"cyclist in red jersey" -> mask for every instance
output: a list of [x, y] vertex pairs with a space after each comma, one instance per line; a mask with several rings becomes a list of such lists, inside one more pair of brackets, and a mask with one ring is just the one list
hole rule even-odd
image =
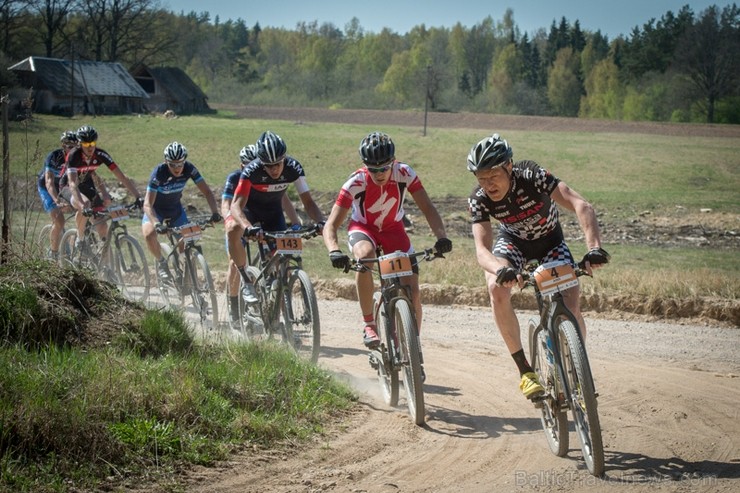
[[[81, 126], [76, 133], [80, 145], [72, 150], [66, 155], [66, 173], [62, 185], [68, 184], [71, 205], [78, 211], [75, 218], [78, 235], [77, 241], [81, 244], [84, 237], [84, 232], [88, 217], [83, 214], [83, 210], [91, 207], [102, 181], [98, 181], [95, 172], [99, 166], [105, 165], [136, 199], [136, 203], [141, 207], [143, 200], [134, 185], [118, 166], [107, 152], [97, 147], [98, 132], [92, 126]], [[107, 235], [108, 226], [106, 222], [100, 222], [97, 227], [100, 236], [103, 241]]]
[[[527, 160], [514, 162], [512, 148], [497, 133], [477, 143], [470, 151], [467, 160], [467, 169], [475, 174], [478, 183], [468, 200], [478, 263], [484, 270], [495, 322], [520, 372], [520, 388], [526, 398], [532, 399], [545, 392], [523, 351], [519, 323], [511, 302], [511, 288], [522, 280], [518, 273], [530, 259], [541, 263], [558, 260], [575, 263], [563, 236], [557, 205], [576, 214], [589, 251], [584, 257], [587, 269], [600, 267], [610, 260], [609, 254], [601, 248], [600, 230], [594, 209], [584, 198], [535, 162]], [[565, 304], [576, 318], [585, 338], [585, 324], [580, 310], [578, 286], [563, 292]], [[498, 234], [494, 236], [491, 218], [499, 222]]]
[[[373, 131], [360, 142], [359, 150], [364, 166], [354, 172], [342, 187], [325, 226], [323, 236], [333, 267], [345, 269], [350, 263], [349, 255], [343, 254], [339, 247], [337, 231], [351, 213], [348, 229], [348, 245], [354, 258], [375, 257], [378, 245], [387, 254], [395, 251], [414, 252], [403, 222], [404, 213], [403, 204], [407, 191], [424, 215], [433, 233], [438, 238], [434, 248], [443, 254], [452, 250], [452, 243], [446, 236], [444, 223], [414, 170], [408, 164], [395, 160], [395, 145], [387, 134]], [[357, 292], [363, 319], [363, 343], [369, 348], [376, 348], [379, 343], [373, 312], [374, 277], [370, 271], [356, 273]], [[419, 294], [418, 263], [413, 266], [414, 274], [404, 278], [403, 282], [411, 287], [413, 302], [419, 329], [422, 321], [422, 309]]]

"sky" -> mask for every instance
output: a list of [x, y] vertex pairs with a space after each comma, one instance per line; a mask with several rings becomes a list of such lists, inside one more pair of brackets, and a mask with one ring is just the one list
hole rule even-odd
[[250, 29], [258, 22], [261, 27], [281, 27], [293, 30], [298, 22], [329, 22], [342, 31], [353, 17], [357, 17], [364, 31], [378, 33], [385, 27], [403, 35], [422, 23], [427, 27], [452, 27], [458, 22], [469, 28], [479, 23], [489, 14], [495, 22], [501, 20], [507, 8], [512, 7], [514, 21], [522, 34], [527, 33], [531, 37], [537, 29], [544, 28], [547, 32], [554, 20], [557, 25], [564, 16], [571, 26], [578, 19], [582, 30], [599, 31], [611, 40], [622, 34], [628, 37], [635, 26], [641, 27], [652, 18], [659, 19], [669, 10], [676, 14], [687, 3], [697, 16], [712, 4], [721, 8], [732, 3], [726, 0], [705, 1], [669, 0], [531, 0], [504, 1], [494, 0], [392, 0], [388, 1], [326, 0], [213, 0], [206, 2], [199, 0], [159, 0], [162, 7], [177, 13], [210, 12], [212, 22], [219, 15], [220, 22], [242, 18]]

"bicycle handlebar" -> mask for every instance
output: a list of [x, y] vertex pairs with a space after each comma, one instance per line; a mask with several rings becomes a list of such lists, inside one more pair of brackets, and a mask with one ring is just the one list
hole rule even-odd
[[[349, 264], [345, 267], [344, 271], [345, 273], [350, 271], [363, 272], [371, 269], [367, 264], [377, 263], [380, 257], [365, 257], [367, 258], [356, 259], [352, 259]], [[433, 248], [428, 248], [421, 251], [408, 254], [409, 258], [421, 258], [425, 261], [431, 261], [440, 258], [445, 258], [443, 254], [438, 252]]]
[[[523, 283], [521, 289], [524, 289], [528, 287], [532, 287], [536, 285], [536, 282], [533, 275], [534, 271], [538, 266], [534, 264], [526, 266], [518, 273], [522, 278]], [[574, 270], [577, 277], [586, 276], [591, 276], [588, 272], [585, 267], [585, 262], [582, 261], [577, 263], [577, 265]]]
[[[85, 208], [82, 212], [84, 216], [88, 217], [99, 218], [109, 216], [111, 211], [115, 207], [97, 207], [95, 208]], [[129, 212], [140, 208], [136, 202], [129, 204], [124, 206]]]
[[[198, 226], [202, 229], [206, 229], [213, 226], [214, 223], [210, 219], [192, 221], [189, 225], [193, 225], [194, 224]], [[164, 220], [166, 221], [162, 224], [166, 226], [166, 231], [169, 232], [179, 233], [187, 225], [179, 226], [170, 226], [168, 220]]]
[[[262, 231], [261, 236], [266, 239], [275, 239], [287, 234], [299, 234], [304, 239], [308, 239], [320, 235], [320, 227], [317, 223], [309, 226], [305, 226], [295, 229], [288, 229], [280, 231]], [[257, 241], [259, 239], [255, 236], [248, 236], [246, 229], [243, 235], [247, 240]]]

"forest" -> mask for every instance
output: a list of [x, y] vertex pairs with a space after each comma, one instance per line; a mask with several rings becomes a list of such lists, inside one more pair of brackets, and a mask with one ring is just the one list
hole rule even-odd
[[694, 12], [688, 5], [655, 19], [638, 20], [630, 33], [610, 39], [598, 30], [583, 29], [578, 19], [561, 19], [532, 33], [521, 33], [510, 8], [500, 20], [488, 15], [472, 26], [428, 27], [421, 23], [406, 33], [365, 31], [356, 17], [343, 27], [307, 20], [290, 29], [261, 27], [258, 19], [221, 19], [206, 12], [175, 12], [162, 8], [156, 0], [0, 0], [0, 84], [11, 88], [16, 82], [7, 67], [29, 56], [39, 56], [121, 62], [126, 68], [142, 62], [150, 66], [176, 66], [184, 69], [213, 102], [246, 105], [392, 109], [427, 108], [431, 111], [563, 116], [638, 121], [661, 121], [740, 124], [740, 11], [735, 3]]

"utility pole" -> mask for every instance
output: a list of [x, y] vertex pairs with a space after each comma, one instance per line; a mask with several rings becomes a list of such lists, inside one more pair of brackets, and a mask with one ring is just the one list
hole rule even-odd
[[430, 97], [430, 87], [431, 69], [431, 65], [427, 65], [426, 89], [425, 92], [425, 104], [424, 121], [424, 125], [423, 136], [426, 136], [427, 130], [427, 125], [428, 105]]

